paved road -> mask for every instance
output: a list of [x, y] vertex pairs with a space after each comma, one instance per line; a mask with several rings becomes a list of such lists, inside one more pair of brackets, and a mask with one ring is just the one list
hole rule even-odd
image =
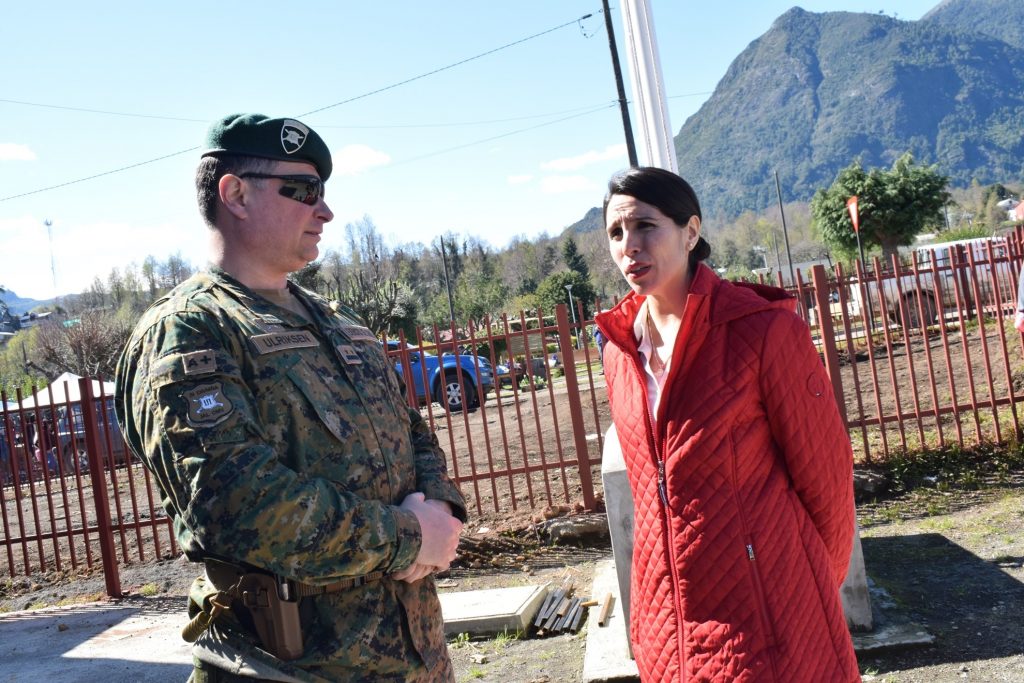
[[162, 683], [187, 680], [191, 669], [190, 645], [181, 640], [180, 633], [185, 621], [181, 597], [171, 599], [154, 598], [122, 601], [118, 603], [94, 603], [66, 607], [0, 614], [0, 681], [51, 682]]

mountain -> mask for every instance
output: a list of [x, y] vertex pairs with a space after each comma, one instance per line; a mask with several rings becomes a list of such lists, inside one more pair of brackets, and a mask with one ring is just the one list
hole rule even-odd
[[[839, 171], [858, 158], [865, 167], [887, 166], [909, 149], [920, 163], [936, 163], [955, 185], [1013, 181], [1024, 178], [1024, 49], [991, 36], [1001, 25], [1000, 18], [1020, 16], [1022, 0], [946, 0], [920, 21], [908, 22], [881, 15], [843, 12], [813, 13], [797, 8], [788, 11], [735, 59], [707, 102], [685, 122], [674, 140], [681, 174], [694, 184], [706, 213], [733, 217], [745, 210], [759, 210], [777, 202], [773, 171], [778, 171], [785, 201], [809, 200], [817, 189], [829, 186]], [[1024, 33], [1024, 21], [1016, 21], [1018, 40]]]
[[19, 315], [27, 312], [38, 306], [53, 303], [56, 299], [41, 300], [19, 297], [16, 293], [11, 290], [7, 290], [0, 296], [12, 314]]
[[604, 230], [603, 212], [601, 207], [593, 207], [587, 211], [583, 218], [569, 226], [562, 231], [562, 235], [574, 235], [588, 233], [597, 230]]
[[1024, 2], [1015, 2], [1009, 3], [1004, 0], [945, 0], [921, 18], [923, 22], [936, 22], [967, 33], [974, 33], [986, 35], [1020, 48], [1024, 48]]

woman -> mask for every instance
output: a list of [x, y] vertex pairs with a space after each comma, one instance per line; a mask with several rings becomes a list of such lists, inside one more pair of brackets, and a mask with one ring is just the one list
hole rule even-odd
[[610, 254], [632, 290], [616, 307], [596, 317], [607, 340], [604, 359], [612, 416], [625, 456], [636, 508], [631, 593], [631, 638], [642, 681], [859, 682], [860, 677], [838, 592], [848, 567], [854, 526], [851, 447], [822, 365], [791, 297], [777, 288], [722, 281], [702, 262], [711, 252], [702, 236], [698, 199], [685, 179], [658, 168], [637, 168], [612, 177], [603, 207]]

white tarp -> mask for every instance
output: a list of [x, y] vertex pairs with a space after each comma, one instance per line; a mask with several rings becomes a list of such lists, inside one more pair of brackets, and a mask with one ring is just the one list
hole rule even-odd
[[[38, 390], [34, 395], [24, 399], [21, 404], [22, 409], [31, 408], [38, 406], [50, 406], [51, 387], [54, 404], [59, 407], [63, 405], [68, 401], [74, 403], [82, 401], [79, 385], [80, 376], [66, 371], [48, 386]], [[102, 382], [102, 393], [107, 397], [112, 397], [114, 392], [114, 382]], [[101, 393], [100, 381], [96, 380], [91, 380], [91, 389], [94, 397], [98, 398]]]

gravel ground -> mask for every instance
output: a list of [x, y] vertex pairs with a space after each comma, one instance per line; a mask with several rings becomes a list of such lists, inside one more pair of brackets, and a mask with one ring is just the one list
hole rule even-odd
[[[936, 638], [933, 645], [861, 656], [863, 680], [888, 683], [1001, 682], [1024, 683], [1024, 475], [1018, 473], [1011, 481], [970, 491], [919, 490], [884, 502], [860, 505], [859, 515], [867, 572], [878, 590], [873, 603], [883, 620], [893, 615], [920, 625]], [[507, 535], [467, 541], [467, 560], [442, 581], [443, 590], [464, 590], [551, 582], [557, 585], [569, 575], [582, 595], [589, 592], [595, 561], [611, 555], [606, 541], [595, 541], [584, 547], [547, 547], [525, 534], [512, 540]], [[540, 638], [511, 634], [485, 640], [454, 639], [449, 645], [459, 681], [499, 681], [511, 683], [557, 683], [580, 680], [587, 625], [577, 634]], [[104, 585], [101, 573], [90, 575], [51, 575], [5, 581], [0, 587], [0, 612], [102, 598]], [[175, 558], [159, 562], [122, 568], [121, 585], [132, 594], [166, 602], [184, 596], [197, 568]]]

